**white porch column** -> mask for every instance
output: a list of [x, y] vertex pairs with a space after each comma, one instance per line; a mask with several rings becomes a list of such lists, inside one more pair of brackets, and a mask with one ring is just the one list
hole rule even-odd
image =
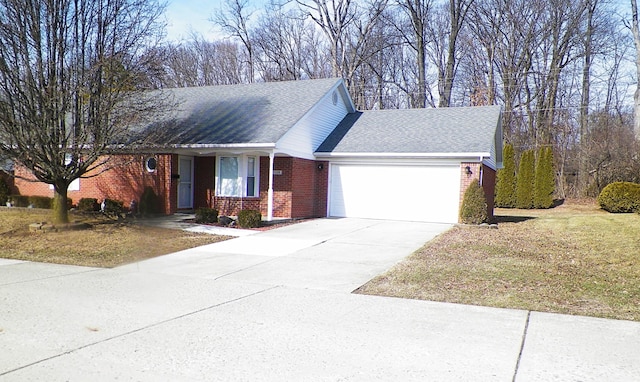
[[273, 151], [269, 153], [269, 177], [268, 196], [267, 217], [267, 221], [272, 221], [273, 217], [273, 189], [274, 167], [274, 153]]

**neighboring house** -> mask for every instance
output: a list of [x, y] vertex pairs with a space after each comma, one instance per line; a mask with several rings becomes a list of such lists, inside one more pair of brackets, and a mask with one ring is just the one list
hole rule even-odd
[[[145, 186], [152, 186], [162, 201], [162, 211], [169, 213], [203, 207], [217, 208], [221, 214], [234, 215], [241, 209], [258, 209], [266, 219], [336, 216], [409, 220], [453, 223], [458, 221], [458, 212], [464, 190], [472, 181], [480, 181], [485, 189], [490, 212], [492, 212], [496, 169], [502, 165], [502, 135], [500, 106], [482, 107], [365, 111], [356, 111], [342, 79], [313, 80], [170, 89], [179, 105], [174, 115], [162, 118], [149, 129], [171, 128], [164, 148], [144, 154], [140, 153], [119, 156], [121, 167], [90, 178], [83, 178], [69, 195], [76, 204], [81, 197], [107, 198], [125, 201], [138, 200]], [[48, 185], [16, 179], [16, 185], [23, 195], [53, 195]], [[23, 169], [15, 169], [18, 175], [27, 176]]]

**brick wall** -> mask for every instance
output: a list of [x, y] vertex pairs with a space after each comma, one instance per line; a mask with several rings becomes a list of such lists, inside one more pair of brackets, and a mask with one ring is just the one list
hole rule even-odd
[[[176, 156], [168, 154], [155, 155], [158, 163], [156, 172], [148, 172], [145, 168], [145, 159], [149, 156], [139, 155], [114, 156], [109, 158], [108, 165], [113, 168], [105, 171], [105, 166], [85, 175], [91, 177], [80, 179], [79, 191], [68, 191], [68, 197], [72, 199], [73, 203], [77, 204], [81, 198], [95, 198], [101, 201], [107, 198], [122, 201], [127, 208], [134, 199], [138, 203], [143, 191], [146, 186], [152, 187], [160, 199], [165, 201], [160, 207], [162, 212], [169, 213], [175, 210], [175, 203], [169, 198], [178, 191], [171, 181], [171, 170], [177, 160]], [[25, 167], [15, 166], [16, 175], [27, 179], [16, 178], [15, 185], [21, 195], [33, 195], [53, 197], [53, 191], [49, 185], [44, 183], [35, 181], [35, 177]]]

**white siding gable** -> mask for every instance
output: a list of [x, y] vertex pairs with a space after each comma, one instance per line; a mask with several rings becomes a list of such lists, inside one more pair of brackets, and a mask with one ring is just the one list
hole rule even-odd
[[340, 81], [326, 94], [281, 138], [276, 143], [276, 151], [311, 160], [315, 159], [314, 153], [318, 147], [335, 128], [349, 112], [355, 111], [353, 104], [347, 92], [343, 81]]

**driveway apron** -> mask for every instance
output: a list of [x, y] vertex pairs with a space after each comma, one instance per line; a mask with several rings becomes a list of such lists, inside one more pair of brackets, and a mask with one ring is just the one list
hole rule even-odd
[[604, 380], [633, 381], [640, 373], [639, 323], [360, 295], [349, 292], [393, 265], [450, 226], [436, 224], [355, 219], [318, 219], [196, 248], [113, 269], [102, 269], [0, 260], [0, 381], [84, 381], [88, 380], [179, 381], [491, 381]]

